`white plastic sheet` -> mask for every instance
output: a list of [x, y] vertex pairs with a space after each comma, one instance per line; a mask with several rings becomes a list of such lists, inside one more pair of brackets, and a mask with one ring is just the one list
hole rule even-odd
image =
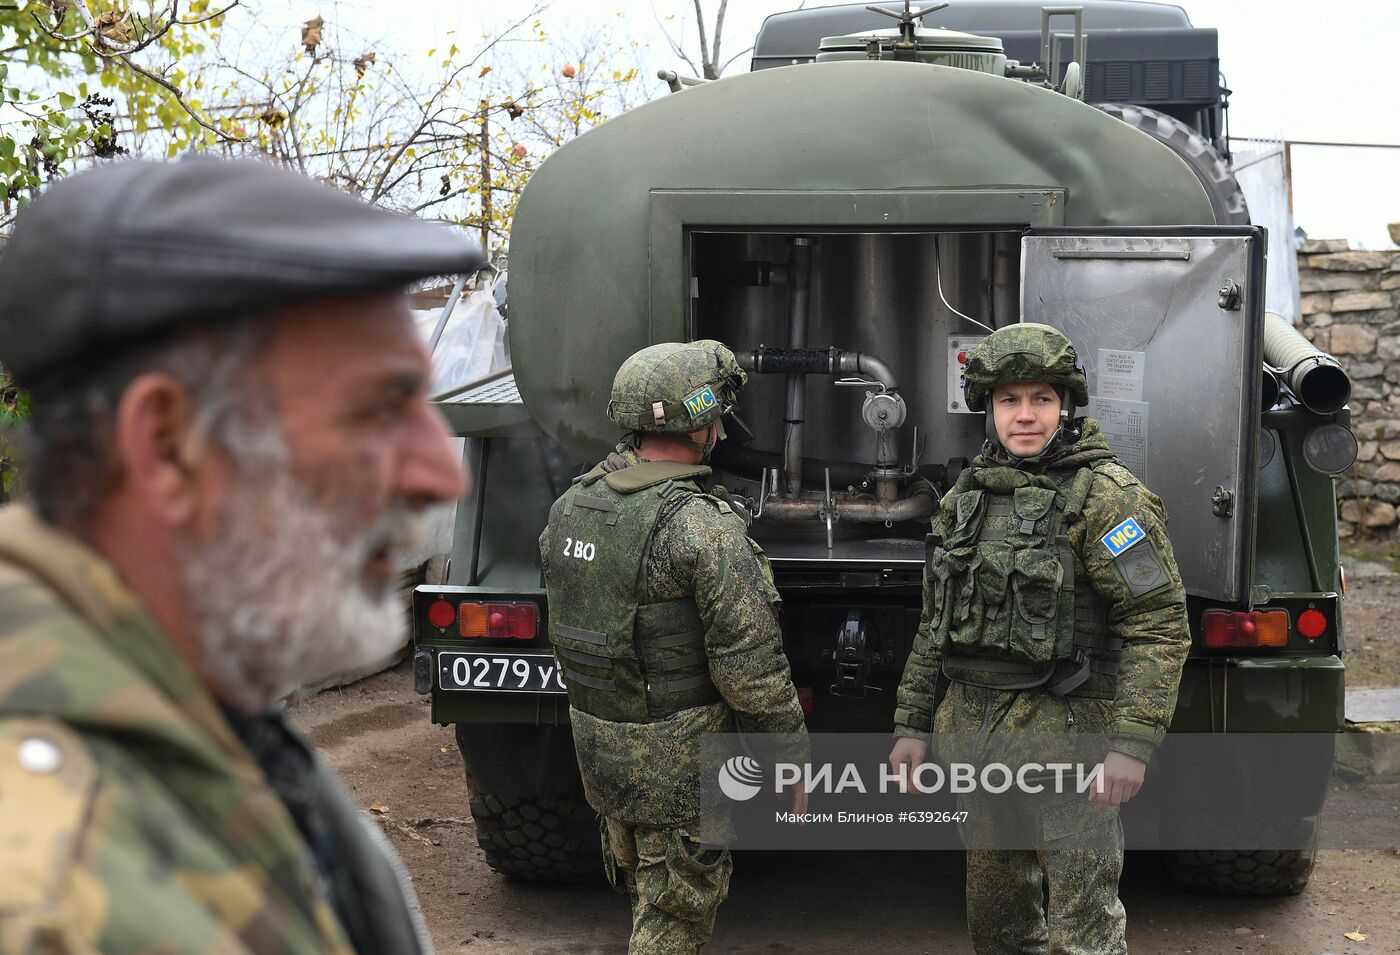
[[[492, 286], [488, 285], [461, 298], [454, 309], [433, 354], [433, 375], [429, 390], [430, 394], [438, 395], [481, 379], [507, 366], [508, 362], [505, 347], [506, 324], [498, 309]], [[441, 309], [415, 311], [417, 324], [425, 339], [430, 337], [441, 315]]]

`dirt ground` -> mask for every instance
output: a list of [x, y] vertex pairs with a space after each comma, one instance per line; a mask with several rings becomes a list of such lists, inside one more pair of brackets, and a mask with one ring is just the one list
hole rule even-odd
[[[363, 808], [374, 813], [411, 870], [438, 951], [447, 955], [625, 953], [629, 906], [604, 885], [539, 885], [506, 880], [486, 867], [476, 845], [461, 764], [451, 728], [431, 724], [427, 699], [414, 693], [406, 664], [344, 689], [324, 692], [293, 707], [293, 715], [327, 756]], [[770, 955], [877, 951], [970, 953], [962, 913], [961, 853], [750, 853], [738, 853], [731, 893], [708, 951]], [[1235, 899], [1189, 895], [1170, 885], [1153, 853], [1129, 853], [1120, 892], [1129, 913], [1129, 940], [1135, 955], [1235, 955], [1368, 955], [1400, 951], [1400, 854], [1393, 852], [1323, 851], [1308, 890], [1297, 898]], [[1348, 686], [1400, 686], [1400, 575], [1351, 573], [1347, 603]]]

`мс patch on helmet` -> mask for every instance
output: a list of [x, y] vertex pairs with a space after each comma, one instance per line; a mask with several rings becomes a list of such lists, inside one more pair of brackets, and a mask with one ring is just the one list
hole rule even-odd
[[729, 349], [717, 341], [701, 340], [687, 343], [668, 342], [650, 346], [639, 351], [625, 361], [616, 374], [607, 411], [608, 417], [621, 428], [631, 431], [655, 431], [685, 434], [703, 429], [719, 419], [732, 408], [748, 378]]
[[1043, 381], [1058, 389], [1067, 388], [1075, 405], [1082, 407], [1088, 404], [1087, 380], [1075, 348], [1063, 333], [1047, 325], [1035, 323], [1023, 323], [1000, 328], [983, 340], [969, 353], [964, 372], [965, 381], [964, 392], [967, 407], [973, 411], [985, 411], [986, 398], [997, 386], [1016, 382]]

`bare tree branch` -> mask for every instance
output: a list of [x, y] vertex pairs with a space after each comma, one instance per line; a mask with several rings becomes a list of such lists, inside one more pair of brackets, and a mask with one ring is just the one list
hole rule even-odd
[[[717, 16], [713, 33], [713, 58], [711, 62], [716, 65], [719, 61], [721, 56], [720, 50], [723, 34], [723, 26], [727, 4], [727, 0], [720, 0]], [[713, 79], [717, 79], [721, 71], [716, 69]]]
[[214, 20], [228, 12], [241, 3], [241, 0], [233, 0], [229, 5], [213, 13], [191, 19], [178, 19], [173, 22], [179, 25], [196, 25]]
[[[700, 45], [702, 66], [708, 68], [710, 64], [708, 45], [703, 14], [700, 0], [692, 0], [697, 18], [697, 29]], [[711, 79], [707, 69], [703, 76], [707, 79]]]
[[439, 196], [410, 208], [407, 211], [413, 214], [417, 214], [431, 207], [448, 201], [455, 198], [468, 194], [473, 191], [473, 186], [468, 186], [451, 191], [444, 195]]
[[719, 72], [722, 73], [730, 65], [737, 60], [745, 55], [750, 53], [754, 50], [754, 46], [750, 46], [734, 55], [721, 66]]
[[385, 194], [384, 184], [394, 166], [400, 161], [416, 139], [425, 130], [429, 120], [432, 107], [464, 71], [473, 66], [485, 55], [508, 36], [527, 22], [537, 16], [542, 7], [537, 5], [508, 28], [500, 33], [486, 44], [467, 62], [452, 72], [423, 106], [422, 118], [417, 126], [386, 164], [375, 182], [369, 202], [374, 203]]
[[673, 53], [684, 61], [694, 74], [701, 75], [702, 71], [689, 57], [679, 40], [672, 36], [657, 13], [653, 4], [653, 15], [657, 25], [666, 39]]
[[114, 57], [134, 72], [150, 80], [168, 91], [183, 110], [203, 128], [213, 133], [222, 140], [229, 142], [239, 142], [241, 137], [230, 135], [211, 123], [185, 101], [183, 92], [175, 85], [160, 75], [136, 64], [125, 55], [118, 55]]
[[91, 25], [86, 29], [74, 34], [62, 34], [46, 25], [37, 12], [30, 11], [31, 17], [39, 28], [52, 39], [63, 43], [74, 42], [96, 34], [96, 29]]

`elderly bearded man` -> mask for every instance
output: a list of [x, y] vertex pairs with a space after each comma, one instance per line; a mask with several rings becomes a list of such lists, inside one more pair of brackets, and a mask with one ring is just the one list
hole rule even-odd
[[382, 657], [404, 639], [393, 558], [426, 508], [463, 494], [465, 479], [444, 424], [424, 399], [430, 364], [401, 292], [415, 278], [475, 269], [482, 259], [471, 242], [431, 225], [375, 209], [289, 172], [258, 163], [193, 160], [170, 164], [120, 163], [59, 182], [22, 215], [0, 259], [0, 359], [34, 400], [26, 478], [36, 505], [0, 513], [0, 952], [414, 953], [430, 949], [413, 894], [391, 849], [279, 710], [278, 700], [298, 686]]

